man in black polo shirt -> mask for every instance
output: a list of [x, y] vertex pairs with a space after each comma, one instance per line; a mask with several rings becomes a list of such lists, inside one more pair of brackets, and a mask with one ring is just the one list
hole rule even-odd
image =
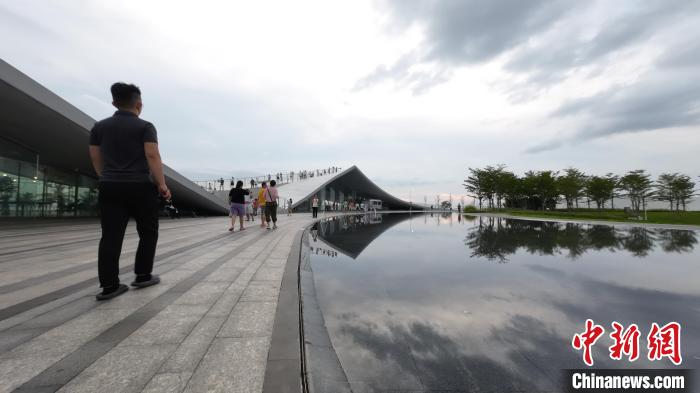
[[158, 237], [158, 223], [159, 195], [170, 200], [170, 192], [165, 183], [155, 127], [150, 123], [139, 118], [142, 109], [141, 92], [136, 85], [115, 82], [111, 87], [114, 106], [118, 109], [113, 116], [96, 123], [91, 131], [89, 152], [95, 170], [99, 178], [99, 201], [102, 231], [98, 255], [98, 272], [102, 292], [97, 295], [97, 300], [106, 300], [121, 295], [129, 289], [119, 281], [119, 259], [126, 227], [130, 216], [136, 220], [139, 242], [135, 258], [136, 279], [130, 284], [135, 287], [146, 287], [160, 283], [159, 276], [151, 275]]

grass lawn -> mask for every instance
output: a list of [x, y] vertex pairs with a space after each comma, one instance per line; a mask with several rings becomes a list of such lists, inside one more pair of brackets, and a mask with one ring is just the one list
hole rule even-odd
[[623, 210], [604, 210], [600, 211], [592, 209], [576, 209], [572, 211], [563, 210], [547, 211], [540, 211], [513, 209], [495, 209], [488, 212], [508, 214], [517, 216], [549, 218], [568, 219], [599, 220], [626, 222], [669, 224], [696, 225], [700, 226], [700, 211], [675, 212], [659, 210], [647, 211], [647, 220], [640, 220], [633, 218], [626, 217]]

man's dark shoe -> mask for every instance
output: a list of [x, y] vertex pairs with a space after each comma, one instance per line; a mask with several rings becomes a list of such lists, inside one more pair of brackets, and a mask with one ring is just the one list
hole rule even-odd
[[138, 288], [143, 288], [151, 286], [160, 283], [160, 279], [158, 275], [148, 275], [144, 277], [141, 277], [137, 276], [137, 277], [131, 284], [131, 286]]
[[109, 288], [104, 288], [102, 292], [96, 295], [96, 299], [99, 301], [108, 300], [116, 297], [128, 291], [129, 287], [123, 284], [119, 284], [118, 286]]

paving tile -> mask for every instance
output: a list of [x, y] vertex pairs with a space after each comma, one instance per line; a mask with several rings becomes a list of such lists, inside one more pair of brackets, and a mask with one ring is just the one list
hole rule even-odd
[[1, 354], [0, 358], [19, 357], [29, 356], [39, 354], [60, 354], [64, 355], [72, 352], [80, 346], [128, 315], [130, 312], [127, 310], [99, 310], [95, 309], [51, 330], [15, 348], [11, 351]]
[[209, 346], [226, 319], [222, 317], [205, 317], [200, 321], [162, 367], [160, 372], [177, 373], [187, 371], [191, 372], [194, 371], [209, 347]]
[[235, 281], [240, 274], [243, 269], [236, 267], [232, 267], [222, 266], [211, 273], [202, 281], [207, 282], [231, 282]]
[[239, 301], [245, 302], [250, 301], [277, 301], [280, 289], [280, 283], [275, 281], [251, 281], [244, 291]]
[[253, 277], [253, 280], [259, 281], [262, 280], [267, 280], [271, 281], [280, 282], [284, 273], [284, 268], [269, 268], [261, 267]]
[[180, 373], [158, 373], [151, 379], [142, 392], [143, 393], [179, 393], [183, 391], [193, 372], [182, 372]]
[[135, 345], [179, 344], [190, 332], [208, 310], [208, 307], [195, 305], [180, 305], [174, 304], [167, 307], [135, 331], [121, 343], [119, 345], [126, 346]]
[[[174, 302], [157, 314], [145, 316], [126, 331], [110, 327], [152, 302], [203, 267], [207, 266], [259, 235], [251, 233], [191, 249], [158, 260], [154, 272], [161, 274], [162, 284], [141, 290], [133, 290], [108, 302], [94, 302], [97, 286], [66, 293], [54, 299], [47, 299], [0, 322], [0, 393], [12, 391], [31, 380], [33, 392], [53, 391], [60, 386], [38, 386], [43, 383], [54, 383], [53, 375], [62, 372], [64, 366], [72, 367], [78, 373], [60, 392], [120, 391], [173, 392], [191, 391], [260, 392], [262, 388], [281, 279], [291, 245], [307, 217], [293, 217], [283, 221], [280, 230], [257, 239], [183, 294], [176, 292], [169, 299]], [[99, 224], [91, 224], [67, 237], [63, 228], [56, 226], [54, 233], [41, 236], [45, 244], [56, 243], [55, 247], [15, 255], [0, 261], [0, 286], [32, 279], [73, 268], [70, 274], [53, 276], [41, 287], [24, 286], [7, 290], [0, 304], [13, 304], [29, 297], [34, 298], [54, 288], [62, 289], [81, 280], [95, 278], [95, 269], [76, 270], [93, 262], [96, 255], [97, 241], [78, 245], [60, 244], [70, 237], [93, 236], [99, 229]], [[225, 232], [226, 218], [162, 221], [159, 253], [175, 250]], [[111, 347], [94, 338], [106, 331], [127, 333], [139, 326], [131, 335], [105, 353]], [[137, 246], [134, 224], [129, 224], [123, 250], [132, 253]], [[104, 348], [98, 355], [82, 362], [84, 349], [96, 342], [94, 350]], [[134, 274], [121, 275], [124, 282], [129, 283]], [[122, 266], [131, 265], [131, 260], [124, 259]]]
[[276, 258], [270, 257], [265, 260], [265, 261], [262, 266], [268, 268], [283, 268], [286, 266], [287, 260], [286, 258]]
[[250, 338], [219, 338], [215, 339], [206, 355], [190, 380], [184, 392], [190, 393], [233, 393], [258, 393], [262, 391], [268, 343], [268, 338], [260, 337], [252, 337]]
[[193, 271], [184, 270], [178, 268], [161, 275], [161, 283], [153, 286], [141, 289], [131, 289], [126, 293], [114, 299], [109, 300], [98, 306], [98, 309], [125, 309], [134, 310], [144, 306], [173, 287], [178, 283], [193, 274]]
[[[266, 373], [268, 373], [264, 382], [263, 392], [288, 393], [298, 393], [302, 391], [301, 384], [301, 368], [298, 360], [274, 360], [268, 362], [266, 366]], [[274, 374], [275, 378], [267, 377]]]
[[276, 302], [239, 302], [235, 307], [219, 333], [217, 337], [253, 337], [270, 336], [272, 331]]
[[243, 258], [254, 258], [258, 256], [264, 249], [265, 248], [258, 248], [248, 247], [247, 249], [238, 254], [238, 257]]
[[289, 252], [290, 252], [289, 248], [285, 246], [282, 246], [282, 247], [274, 249], [270, 255], [268, 255], [272, 258], [276, 258], [285, 259], [289, 256]]
[[258, 267], [256, 266], [251, 266], [250, 268], [246, 268], [243, 272], [241, 272], [238, 278], [234, 281], [234, 285], [245, 286], [249, 285], [248, 284], [252, 279]]
[[0, 359], [0, 387], [0, 393], [8, 393], [12, 391], [40, 373], [47, 368], [60, 359], [63, 355], [51, 354], [44, 354], [38, 353], [33, 355], [18, 358]]
[[175, 304], [204, 305], [210, 305], [216, 302], [216, 301], [227, 288], [231, 284], [224, 282], [200, 282], [193, 287], [181, 296], [175, 301]]
[[19, 325], [39, 316], [63, 306], [83, 297], [88, 297], [94, 300], [94, 295], [97, 291], [92, 288], [87, 288], [56, 299], [22, 312], [4, 320], [0, 321], [0, 330], [8, 329]]
[[61, 277], [57, 279], [46, 282], [38, 286], [28, 287], [17, 290], [7, 294], [3, 294], [0, 298], [0, 310], [11, 306], [60, 289], [94, 277], [94, 272], [86, 271]]
[[8, 330], [0, 332], [0, 353], [5, 352], [45, 332], [45, 328], [34, 328], [30, 329], [16, 329]]
[[121, 392], [138, 392], [142, 390], [156, 372], [165, 359], [175, 350], [176, 345], [157, 345], [155, 346], [132, 346], [116, 347], [99, 359], [59, 390], [60, 393], [90, 393], [104, 391], [105, 387], [110, 387]]
[[234, 256], [231, 260], [227, 262], [224, 266], [229, 267], [242, 269], [248, 266], [253, 260], [253, 258], [247, 258], [241, 257], [239, 253], [238, 255]]
[[207, 314], [208, 317], [228, 317], [236, 304], [239, 300], [245, 288], [245, 285], [232, 284], [222, 295], [211, 308]]
[[91, 296], [89, 297], [83, 297], [34, 318], [22, 324], [19, 328], [24, 329], [54, 327], [61, 323], [65, 322], [86, 312], [95, 307], [95, 298]]

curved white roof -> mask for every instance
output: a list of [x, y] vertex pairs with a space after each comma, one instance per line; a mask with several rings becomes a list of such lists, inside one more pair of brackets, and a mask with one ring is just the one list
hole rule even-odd
[[344, 173], [348, 172], [351, 168], [349, 168], [337, 173], [328, 174], [300, 180], [295, 179], [295, 181], [278, 186], [280, 201], [286, 201], [291, 198], [294, 205], [303, 200], [312, 197], [314, 192], [320, 190], [324, 184], [328, 183], [334, 179], [341, 177]]
[[325, 187], [332, 187], [340, 191], [346, 192], [355, 191], [360, 195], [370, 198], [381, 199], [388, 208], [413, 209], [422, 210], [423, 206], [407, 202], [391, 195], [379, 187], [368, 178], [356, 166], [352, 166], [338, 173], [324, 175], [284, 184], [278, 187], [279, 195], [281, 201], [292, 199], [294, 207], [300, 206], [322, 190]]

